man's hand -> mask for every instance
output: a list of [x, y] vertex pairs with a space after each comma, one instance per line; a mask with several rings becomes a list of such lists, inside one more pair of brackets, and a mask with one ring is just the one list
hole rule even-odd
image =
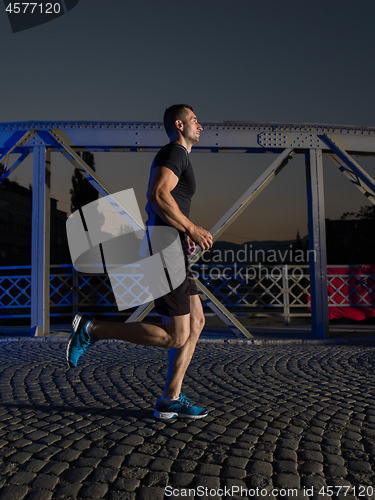
[[192, 255], [195, 251], [196, 250], [196, 246], [194, 242], [191, 240], [189, 236], [187, 236], [186, 239], [186, 247], [187, 253], [188, 255]]
[[207, 250], [212, 247], [213, 243], [213, 241], [211, 233], [203, 228], [198, 226], [194, 226], [190, 231], [188, 234], [188, 236], [195, 244], [200, 246], [202, 250]]

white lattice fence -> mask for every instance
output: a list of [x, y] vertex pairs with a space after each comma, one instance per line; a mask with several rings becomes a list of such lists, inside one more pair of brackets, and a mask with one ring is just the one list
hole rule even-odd
[[[263, 311], [269, 314], [276, 312], [283, 314], [288, 323], [290, 317], [309, 316], [310, 296], [309, 265], [245, 266], [238, 268], [234, 265], [222, 266], [206, 265], [202, 266], [194, 265], [193, 271], [224, 306], [235, 311], [239, 309]], [[106, 275], [77, 274], [71, 266], [65, 266], [51, 266], [50, 285], [50, 294], [51, 316], [70, 316], [75, 309], [92, 307], [104, 311], [116, 305], [110, 281]], [[375, 266], [329, 266], [328, 273], [329, 307], [375, 307]], [[31, 266], [0, 268], [0, 319], [30, 317], [31, 297]], [[148, 291], [142, 285], [142, 275], [133, 274], [128, 276], [121, 275], [117, 276], [116, 293], [123, 296], [124, 302], [131, 308], [148, 297]]]

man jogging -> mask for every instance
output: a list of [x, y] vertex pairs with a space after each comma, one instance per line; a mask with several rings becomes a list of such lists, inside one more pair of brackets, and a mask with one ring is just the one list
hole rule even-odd
[[199, 245], [203, 250], [208, 250], [213, 244], [212, 235], [204, 229], [192, 223], [189, 218], [191, 199], [195, 191], [195, 181], [193, 169], [189, 157], [192, 146], [198, 143], [202, 127], [198, 122], [192, 107], [184, 104], [170, 106], [164, 113], [164, 127], [171, 142], [162, 148], [156, 156], [152, 164], [147, 195], [148, 203], [146, 209], [149, 217], [147, 226], [171, 226], [178, 230], [185, 252], [186, 277], [180, 286], [166, 295], [155, 300], [156, 311], [162, 316], [163, 327], [145, 323], [111, 323], [98, 321], [78, 313], [73, 320], [71, 333], [67, 349], [67, 360], [71, 369], [77, 365], [78, 358], [98, 340], [109, 339], [117, 339], [143, 345], [169, 348], [169, 366], [166, 383], [162, 397], [157, 400], [154, 417], [168, 419], [176, 417], [199, 418], [207, 416], [208, 412], [203, 408], [193, 405], [181, 391], [184, 376], [192, 358], [197, 341], [204, 325], [204, 317], [202, 305], [198, 295], [198, 290], [188, 265], [187, 255], [195, 251], [195, 245]]

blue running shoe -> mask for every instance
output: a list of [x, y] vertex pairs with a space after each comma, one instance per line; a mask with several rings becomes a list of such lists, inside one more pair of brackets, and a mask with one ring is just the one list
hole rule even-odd
[[87, 326], [93, 319], [92, 317], [84, 316], [80, 314], [76, 314], [72, 322], [71, 333], [68, 344], [66, 353], [66, 357], [68, 364], [69, 368], [76, 368], [79, 357], [95, 343], [98, 339], [92, 334], [88, 333]]
[[154, 414], [154, 417], [161, 419], [171, 419], [176, 417], [185, 418], [198, 419], [206, 417], [208, 415], [208, 411], [204, 408], [198, 407], [193, 405], [188, 399], [185, 394], [181, 393], [178, 400], [170, 404], [166, 404], [159, 399], [157, 400], [156, 407]]

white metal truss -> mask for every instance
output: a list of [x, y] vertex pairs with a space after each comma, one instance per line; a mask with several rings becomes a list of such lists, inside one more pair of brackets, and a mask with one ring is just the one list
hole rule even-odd
[[309, 253], [310, 257], [312, 252], [313, 258], [309, 257], [310, 274], [315, 278], [310, 280], [311, 284], [311, 296], [316, 298], [312, 302], [311, 311], [312, 327], [318, 338], [326, 338], [329, 334], [328, 296], [327, 281], [327, 268], [326, 247], [325, 224], [324, 194], [323, 181], [323, 170], [322, 151], [318, 149], [310, 149], [306, 156], [306, 169], [308, 212]]
[[31, 334], [34, 336], [41, 336], [49, 332], [50, 320], [50, 290], [49, 285], [50, 253], [50, 177], [51, 173], [50, 150], [44, 147], [35, 146], [33, 153], [33, 201], [32, 220], [33, 224], [32, 237], [32, 283]]
[[[375, 157], [375, 128], [317, 124], [225, 123], [203, 123], [204, 130], [199, 145], [193, 149], [200, 152], [277, 153], [278, 157], [211, 230], [215, 241], [282, 169], [295, 153], [302, 153], [306, 156], [309, 226], [309, 247], [315, 251], [316, 261], [310, 261], [312, 321], [314, 333], [322, 337], [328, 336], [327, 321], [327, 282], [325, 246], [324, 198], [322, 176], [322, 154], [326, 154], [371, 202], [375, 202], [375, 182], [355, 161], [351, 155], [363, 154]], [[78, 151], [156, 151], [166, 143], [166, 137], [161, 123], [96, 122], [26, 122], [26, 123], [0, 123], [0, 161], [14, 152], [20, 155], [10, 168], [6, 168], [1, 177], [0, 183], [32, 152], [34, 156], [33, 223], [33, 236], [32, 261], [33, 265], [32, 322], [33, 335], [48, 332], [49, 310], [46, 275], [49, 270], [48, 236], [49, 230], [49, 156], [52, 151], [60, 151], [79, 169], [101, 194], [113, 194], [104, 181], [77, 155]], [[202, 284], [198, 283], [210, 306], [227, 324], [248, 336], [250, 335]], [[130, 320], [142, 319], [150, 309], [151, 305], [139, 307]], [[123, 213], [135, 227], [143, 227], [143, 222], [136, 219], [133, 214]], [[200, 257], [201, 251], [192, 258], [192, 264]]]

